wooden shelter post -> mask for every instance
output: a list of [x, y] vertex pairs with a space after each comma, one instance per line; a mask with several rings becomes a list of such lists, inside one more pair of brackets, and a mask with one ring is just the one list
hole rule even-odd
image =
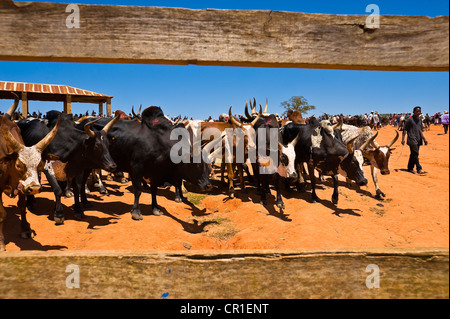
[[73, 113], [72, 112], [72, 99], [71, 95], [66, 95], [66, 98], [64, 102], [64, 113], [69, 114]]
[[108, 98], [106, 103], [107, 105], [107, 116], [110, 117], [111, 117], [111, 98]]
[[27, 92], [22, 92], [22, 97], [21, 95], [22, 101], [22, 116], [26, 118], [28, 117], [28, 108], [29, 110], [28, 101], [28, 97]]

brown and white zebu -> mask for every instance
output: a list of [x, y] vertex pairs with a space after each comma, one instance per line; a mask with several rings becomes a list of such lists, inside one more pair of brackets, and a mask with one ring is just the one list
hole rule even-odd
[[[245, 183], [243, 177], [243, 165], [248, 157], [248, 144], [254, 145], [254, 141], [248, 139], [253, 135], [248, 133], [260, 118], [262, 113], [262, 108], [260, 112], [250, 124], [243, 124], [232, 115], [230, 106], [228, 122], [215, 122], [191, 121], [185, 126], [188, 131], [193, 142], [193, 154], [196, 155], [196, 150], [204, 149], [209, 156], [210, 160], [216, 157], [220, 157], [222, 169], [227, 168], [229, 196], [233, 199], [235, 195], [234, 184], [234, 173], [237, 166], [240, 181], [241, 191], [246, 192], [245, 187]], [[234, 133], [240, 131], [244, 134], [232, 134], [230, 142], [231, 147], [229, 155], [225, 150], [225, 144], [228, 140], [227, 129]], [[236, 155], [236, 148], [242, 141], [244, 149], [242, 162], [237, 160]], [[198, 141], [202, 145], [196, 145]], [[231, 156], [226, 160], [227, 155]], [[214, 148], [214, 152], [210, 153]], [[220, 150], [221, 152], [216, 152]]]
[[[25, 238], [31, 237], [34, 233], [26, 219], [26, 201], [25, 196], [35, 194], [39, 192], [41, 185], [38, 177], [39, 173], [43, 169], [42, 152], [48, 146], [55, 136], [59, 127], [59, 122], [43, 139], [36, 144], [30, 147], [25, 147], [19, 128], [14, 122], [10, 120], [11, 115], [7, 112], [1, 119], [0, 150], [0, 251], [5, 251], [5, 240], [3, 232], [3, 226], [7, 213], [3, 205], [2, 198], [2, 192], [11, 197], [19, 195], [18, 206], [21, 216], [21, 236]], [[17, 106], [19, 100], [16, 100], [13, 105]]]
[[377, 200], [387, 196], [380, 190], [378, 183], [378, 169], [381, 173], [381, 175], [390, 175], [389, 164], [389, 159], [392, 152], [395, 148], [391, 148], [399, 138], [399, 134], [396, 130], [396, 135], [391, 142], [384, 146], [380, 146], [376, 141], [378, 134], [374, 135], [370, 127], [366, 126], [361, 128], [355, 126], [339, 123], [341, 124], [337, 127], [341, 132], [343, 142], [346, 143], [356, 137], [353, 145], [353, 149], [362, 152], [362, 156], [364, 157], [365, 161], [369, 163], [371, 170], [372, 177], [375, 187]]

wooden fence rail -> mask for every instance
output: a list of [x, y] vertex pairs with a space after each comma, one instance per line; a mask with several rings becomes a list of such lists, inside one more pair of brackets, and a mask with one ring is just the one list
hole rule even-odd
[[[366, 23], [367, 15], [345, 15], [313, 14], [273, 11], [227, 10], [206, 9], [198, 10], [177, 8], [143, 7], [107, 5], [78, 5], [76, 13], [67, 4], [26, 2], [18, 4], [11, 0], [0, 0], [0, 60], [29, 61], [124, 63], [147, 64], [185, 64], [231, 66], [385, 70], [433, 71], [449, 71], [449, 16], [443, 16], [432, 18], [424, 16], [380, 16], [380, 28], [368, 29]], [[79, 17], [79, 28], [72, 28], [74, 19]]]

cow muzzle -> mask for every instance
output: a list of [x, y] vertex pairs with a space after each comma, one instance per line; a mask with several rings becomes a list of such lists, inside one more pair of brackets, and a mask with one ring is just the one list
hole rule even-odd
[[388, 169], [383, 169], [385, 170], [380, 170], [381, 175], [389, 175], [390, 174], [390, 170]]
[[18, 188], [19, 191], [25, 195], [34, 195], [38, 194], [41, 188], [41, 185], [35, 183], [25, 186], [21, 183], [19, 183]]
[[368, 184], [368, 180], [365, 178], [363, 179], [357, 183], [359, 187], [360, 186], [366, 186]]

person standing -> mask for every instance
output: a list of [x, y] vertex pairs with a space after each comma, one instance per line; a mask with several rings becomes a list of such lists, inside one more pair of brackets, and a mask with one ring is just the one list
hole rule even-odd
[[415, 166], [418, 174], [426, 174], [419, 162], [419, 152], [420, 146], [424, 144], [428, 146], [428, 142], [423, 134], [423, 124], [420, 118], [421, 112], [421, 106], [416, 106], [413, 110], [413, 116], [409, 117], [406, 121], [403, 132], [402, 136], [402, 140], [401, 144], [405, 146], [405, 136], [407, 133], [407, 144], [409, 145], [411, 153], [410, 154], [407, 170], [410, 172], [413, 172]]
[[444, 113], [441, 117], [441, 122], [444, 128], [444, 133], [446, 134], [448, 133], [449, 121], [449, 116], [448, 111], [444, 111]]

